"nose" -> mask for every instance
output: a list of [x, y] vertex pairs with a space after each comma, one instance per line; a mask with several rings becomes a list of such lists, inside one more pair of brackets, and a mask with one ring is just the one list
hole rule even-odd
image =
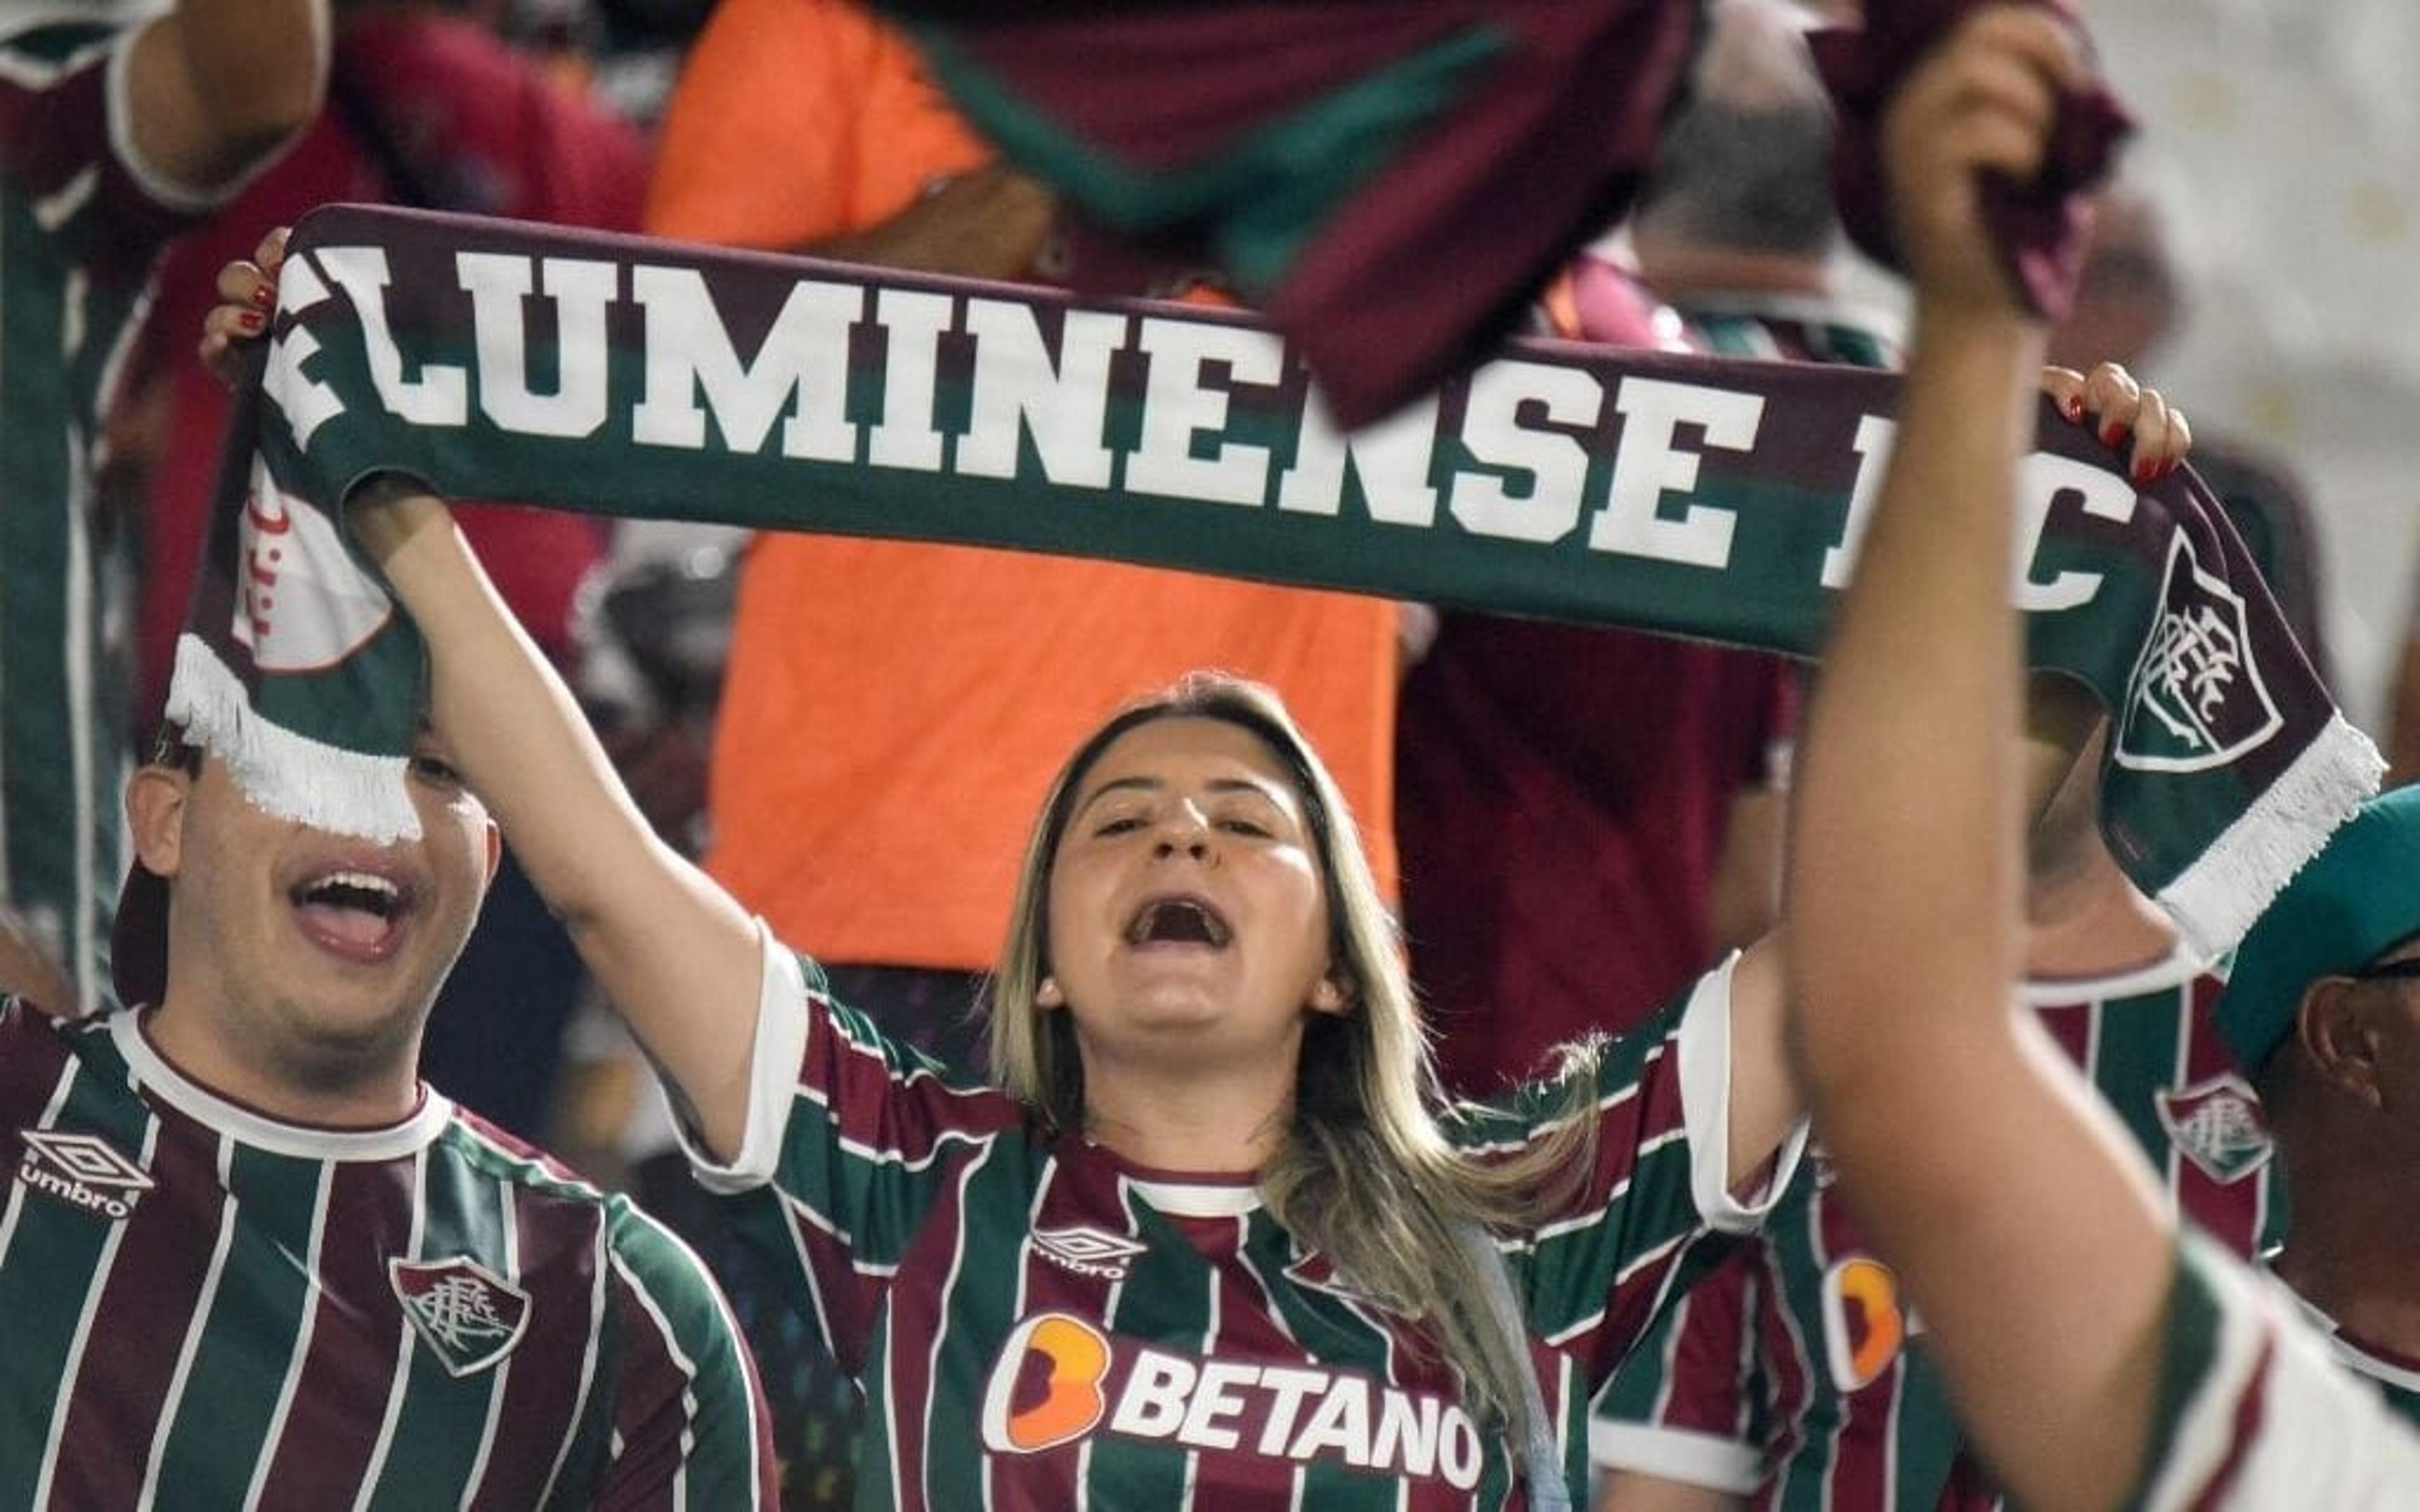
[[1216, 850], [1211, 841], [1215, 833], [1199, 811], [1188, 804], [1178, 807], [1162, 824], [1153, 845], [1156, 859], [1171, 859], [1180, 855], [1200, 863], [1208, 864], [1216, 860]]

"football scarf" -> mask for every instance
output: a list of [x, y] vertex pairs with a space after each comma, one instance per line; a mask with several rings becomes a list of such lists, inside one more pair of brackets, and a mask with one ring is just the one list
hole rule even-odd
[[[1133, 294], [1208, 272], [1226, 283], [1302, 348], [1340, 417], [1368, 423], [1481, 357], [1512, 329], [1572, 249], [1617, 222], [1653, 163], [1665, 116], [1683, 93], [1706, 22], [1700, 0], [876, 0], [906, 24], [954, 105], [1024, 170], [1047, 182], [1070, 212], [1065, 279], [1080, 291]], [[1838, 106], [1835, 179], [1844, 223], [1871, 255], [1892, 261], [1876, 144], [1882, 106], [1935, 39], [1985, 0], [1864, 0], [1861, 28], [1818, 35], [1818, 59]], [[2131, 124], [2113, 98], [2097, 87], [2068, 100], [2039, 182], [1986, 182], [1984, 206], [2020, 287], [2046, 314], [2064, 310], [2081, 257], [2082, 211], [2069, 193], [2096, 180]], [[2074, 21], [2067, 0], [2036, 0]]]
[[[1521, 341], [1373, 427], [1341, 432], [1295, 350], [1253, 317], [459, 217], [338, 207], [310, 216], [293, 235], [257, 393], [247, 399], [222, 478], [223, 504], [168, 709], [269, 809], [307, 823], [383, 840], [413, 831], [399, 762], [423, 704], [418, 635], [339, 530], [341, 500], [365, 477], [396, 471], [443, 494], [581, 511], [1013, 548], [1380, 594], [1479, 610], [1616, 625], [1814, 656], [1890, 450], [1898, 379], [1855, 370]], [[2332, 706], [2218, 507], [2188, 472], [2138, 491], [2119, 456], [2046, 406], [2017, 507], [2029, 660], [2090, 686], [2113, 715], [2102, 826], [2121, 865], [2209, 950], [2227, 944], [2378, 781], [2377, 752]]]

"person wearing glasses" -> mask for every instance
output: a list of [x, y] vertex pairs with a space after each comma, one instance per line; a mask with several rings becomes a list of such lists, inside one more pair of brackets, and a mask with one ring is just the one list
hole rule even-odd
[[2266, 1106], [2290, 1213], [2287, 1242], [2271, 1262], [2346, 1366], [2375, 1384], [2391, 1407], [2420, 1424], [2420, 1223], [2414, 1199], [2420, 1177], [2420, 787], [2405, 787], [2372, 800], [2284, 890], [2245, 937], [2218, 1014], [2219, 1026]]

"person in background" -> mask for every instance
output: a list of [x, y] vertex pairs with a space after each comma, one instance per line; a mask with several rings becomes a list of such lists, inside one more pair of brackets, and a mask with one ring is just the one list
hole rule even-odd
[[[2033, 180], [2062, 106], [2089, 78], [2077, 36], [2052, 8], [1983, 6], [1958, 22], [1899, 90], [1882, 122], [1895, 239], [1918, 290], [1908, 395], [1892, 460], [1807, 717], [1787, 852], [1791, 1045], [1841, 1190], [1923, 1327], [1955, 1410], [2011, 1498], [2032, 1506], [2399, 1506], [2420, 1474], [2420, 1443], [2332, 1365], [2318, 1340], [2247, 1271], [2165, 1213], [2150, 1174], [2012, 999], [2022, 938], [2015, 733], [2022, 688], [2019, 625], [2009, 601], [2015, 479], [2035, 408], [2030, 380], [2049, 333], [2009, 284], [1981, 212], [1980, 176]], [[2176, 430], [2164, 407], [2147, 400], [2131, 424], [2135, 455]]]
[[2307, 1320], [2326, 1335], [2339, 1363], [2369, 1382], [2400, 1415], [2420, 1425], [2420, 1229], [2412, 1217], [2420, 1190], [2420, 791], [2404, 787], [2370, 802], [2282, 891], [2241, 944], [2217, 1019], [2242, 1068], [2259, 1090], [2273, 1126], [2292, 1227], [2269, 1267], [2299, 1298]]
[[[1416, 977], [1431, 1005], [1448, 1087], [1483, 1097], [1531, 1072], [1549, 1048], [1593, 1024], [1620, 1025], [1648, 1010], [1725, 951], [1758, 937], [1776, 918], [1782, 808], [1798, 701], [1797, 674], [1785, 658], [1639, 633], [1446, 611], [1403, 686], [1396, 748], [1398, 836], [1404, 856], [1404, 912]], [[1836, 299], [1831, 288], [1839, 236], [1823, 174], [1829, 108], [1792, 12], [1770, 0], [1727, 0], [1716, 8], [1689, 103], [1671, 119], [1628, 228], [1643, 275], [1587, 251], [1544, 302], [1558, 334], [1733, 356], [1892, 364], [1897, 329]]]
[[130, 749], [125, 728], [132, 699], [126, 629], [136, 524], [103, 509], [95, 485], [126, 343], [147, 298], [152, 267], [164, 241], [218, 207], [313, 117], [326, 80], [327, 0], [182, 0], [167, 7], [6, 0], [0, 10], [0, 216], [9, 230], [0, 253], [0, 405], [8, 418], [0, 437], [0, 684], [9, 713], [0, 724], [0, 990], [35, 990], [58, 1012], [90, 1011], [105, 981], [111, 903], [123, 864], [116, 795]]

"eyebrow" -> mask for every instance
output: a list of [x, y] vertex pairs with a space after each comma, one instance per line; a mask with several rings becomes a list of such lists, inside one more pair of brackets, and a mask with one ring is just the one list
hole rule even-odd
[[[1147, 776], [1117, 778], [1102, 784], [1084, 798], [1074, 812], [1079, 815], [1103, 797], [1118, 792], [1164, 792], [1168, 785], [1164, 779]], [[1260, 779], [1222, 778], [1211, 779], [1203, 784], [1205, 791], [1214, 794], [1243, 793], [1256, 795], [1282, 807], [1283, 801], [1269, 782]]]

